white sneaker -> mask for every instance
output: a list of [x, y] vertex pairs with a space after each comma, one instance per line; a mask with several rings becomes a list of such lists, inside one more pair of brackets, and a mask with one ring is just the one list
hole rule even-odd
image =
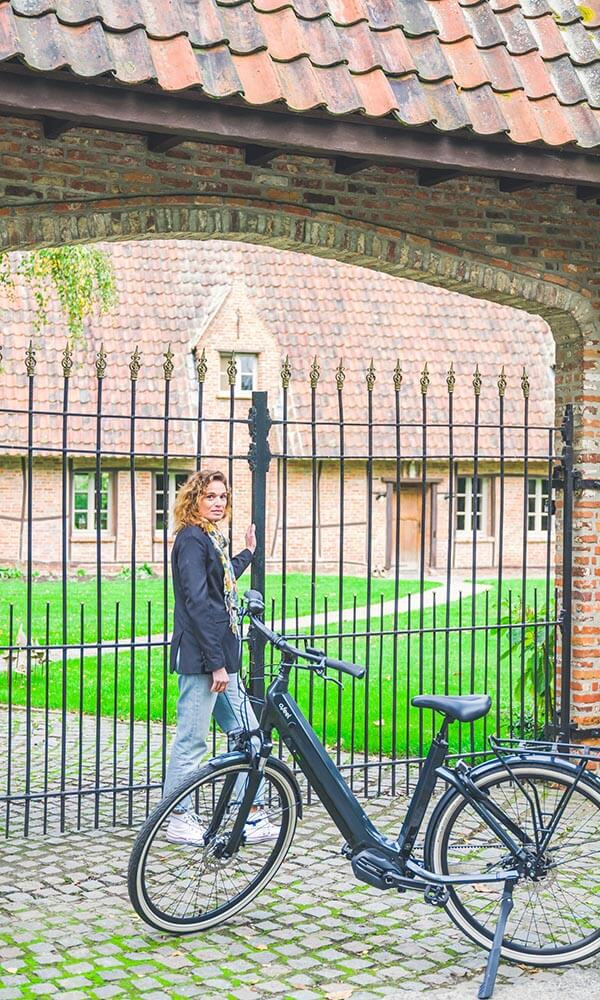
[[204, 842], [205, 828], [202, 824], [198, 815], [190, 810], [185, 812], [173, 813], [168, 825], [166, 835], [167, 840], [172, 843], [187, 844], [198, 846], [204, 846]]
[[279, 835], [279, 828], [270, 823], [268, 817], [262, 809], [258, 809], [255, 813], [251, 813], [244, 827], [244, 835], [245, 843], [250, 844], [257, 844], [270, 841], [275, 841]]

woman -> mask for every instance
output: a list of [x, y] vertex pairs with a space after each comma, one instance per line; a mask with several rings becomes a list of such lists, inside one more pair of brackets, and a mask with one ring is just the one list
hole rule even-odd
[[[182, 781], [192, 775], [206, 752], [208, 736], [212, 715], [224, 732], [256, 728], [258, 723], [239, 677], [240, 643], [237, 579], [249, 565], [256, 547], [255, 525], [251, 525], [245, 534], [246, 548], [230, 560], [227, 541], [218, 526], [231, 512], [231, 498], [225, 475], [219, 471], [199, 471], [192, 474], [178, 492], [174, 506], [175, 538], [171, 559], [175, 601], [173, 633], [170, 654], [170, 669], [178, 674], [177, 730], [167, 771], [163, 795], [167, 797]], [[175, 843], [203, 844], [204, 829], [198, 816], [184, 800], [179, 810], [173, 813], [167, 831], [167, 839]], [[245, 842], [258, 843], [276, 838], [278, 833], [257, 804], [250, 813], [245, 830]]]

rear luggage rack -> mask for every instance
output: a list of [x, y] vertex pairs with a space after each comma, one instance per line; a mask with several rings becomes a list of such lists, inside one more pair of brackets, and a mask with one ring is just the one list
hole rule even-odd
[[531, 740], [515, 738], [501, 738], [490, 735], [489, 744], [495, 755], [504, 763], [506, 757], [514, 755], [547, 757], [567, 759], [572, 763], [585, 768], [588, 764], [596, 765], [600, 763], [600, 746], [590, 746], [582, 744], [575, 744], [554, 740]]

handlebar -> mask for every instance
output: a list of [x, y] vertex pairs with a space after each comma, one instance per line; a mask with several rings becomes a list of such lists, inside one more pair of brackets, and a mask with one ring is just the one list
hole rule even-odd
[[308, 647], [304, 650], [295, 647], [279, 634], [273, 631], [258, 617], [264, 613], [264, 600], [259, 591], [250, 590], [245, 592], [246, 610], [249, 615], [253, 626], [263, 635], [282, 653], [287, 654], [295, 659], [300, 658], [315, 666], [310, 668], [321, 671], [330, 668], [360, 679], [366, 674], [365, 668], [352, 662], [340, 660], [328, 657], [321, 651], [312, 647]]

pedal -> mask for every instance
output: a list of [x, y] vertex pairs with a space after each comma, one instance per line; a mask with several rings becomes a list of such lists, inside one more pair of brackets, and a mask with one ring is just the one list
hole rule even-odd
[[424, 893], [425, 902], [433, 906], [437, 906], [442, 907], [446, 905], [449, 899], [449, 891], [443, 886], [431, 885], [427, 887]]

